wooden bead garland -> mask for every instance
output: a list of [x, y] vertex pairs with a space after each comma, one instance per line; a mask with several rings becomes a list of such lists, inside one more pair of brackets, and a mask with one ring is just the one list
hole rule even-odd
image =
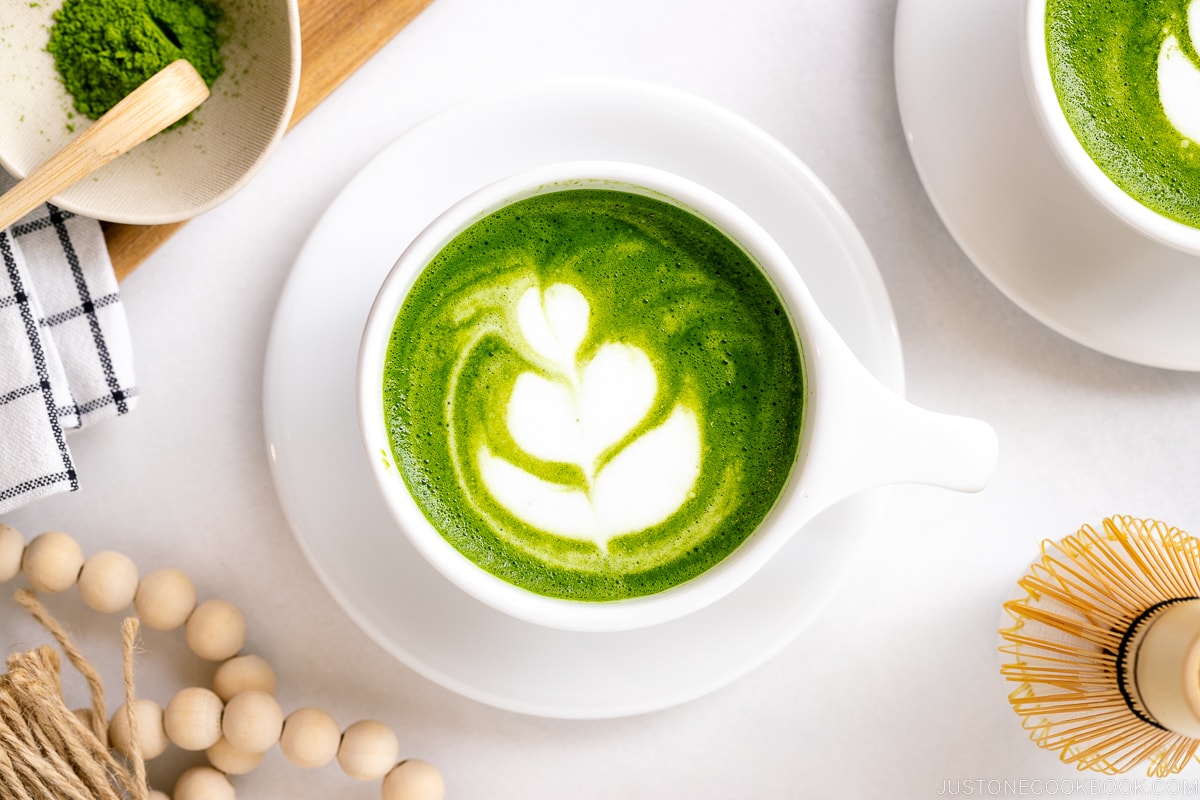
[[6, 524], [0, 523], [0, 582], [7, 582], [12, 580], [20, 573], [25, 544], [23, 536], [14, 528]]
[[177, 780], [174, 791], [174, 800], [235, 800], [236, 794], [234, 788], [226, 775], [213, 767], [198, 766], [187, 769]]
[[196, 591], [190, 579], [180, 571], [172, 568], [163, 568], [147, 574], [141, 581], [135, 593], [134, 601], [137, 614], [142, 624], [157, 630], [170, 631], [182, 626], [188, 619], [196, 605]]
[[343, 733], [337, 756], [339, 764], [347, 775], [358, 780], [369, 781], [380, 779], [391, 769], [399, 755], [399, 742], [395, 734], [384, 724], [375, 720], [362, 720], [352, 724]]
[[[191, 579], [176, 569], [157, 569], [139, 578], [136, 565], [125, 555], [105, 550], [86, 560], [78, 543], [64, 532], [45, 532], [26, 544], [18, 530], [0, 522], [0, 584], [14, 579], [22, 572], [34, 590], [59, 594], [75, 586], [90, 609], [113, 614], [133, 604], [141, 624], [165, 632], [183, 627], [190, 650], [201, 659], [222, 662], [214, 674], [213, 688], [189, 687], [178, 692], [165, 707], [146, 699], [133, 699], [133, 715], [122, 705], [107, 724], [107, 745], [125, 756], [136, 750], [145, 761], [163, 754], [169, 742], [185, 750], [204, 750], [212, 766], [192, 767], [179, 776], [171, 797], [159, 791], [149, 791], [148, 800], [235, 800], [236, 794], [228, 776], [252, 771], [276, 742], [289, 762], [303, 768], [319, 767], [335, 759], [350, 778], [366, 781], [381, 780], [382, 800], [441, 800], [445, 794], [444, 781], [435, 766], [416, 758], [397, 762], [401, 746], [394, 732], [378, 720], [361, 720], [340, 731], [332, 716], [316, 708], [301, 708], [286, 716], [274, 696], [277, 676], [263, 658], [241, 652], [246, 640], [245, 618], [233, 604], [213, 599], [199, 604]], [[104, 731], [104, 719], [96, 728], [91, 711], [82, 710], [75, 713], [91, 730]], [[132, 715], [136, 736], [129, 728]]]
[[247, 654], [234, 657], [223, 663], [217, 669], [213, 679], [213, 690], [224, 702], [228, 702], [232, 697], [245, 691], [258, 690], [273, 695], [276, 690], [276, 675], [267, 662], [257, 655]]
[[245, 643], [246, 627], [242, 614], [231, 604], [223, 600], [209, 599], [195, 608], [185, 623], [185, 636], [190, 649], [200, 658], [211, 661], [224, 661], [236, 655]]
[[84, 602], [89, 608], [102, 613], [115, 613], [128, 607], [133, 601], [138, 584], [138, 571], [133, 561], [123, 554], [110, 551], [104, 551], [94, 555], [85, 561], [78, 576], [77, 588]]
[[431, 763], [418, 759], [410, 759], [402, 762], [388, 772], [383, 781], [382, 792], [384, 800], [408, 800], [408, 798], [427, 798], [440, 797], [445, 793], [442, 775]]
[[335, 721], [327, 712], [313, 708], [302, 708], [293, 712], [285, 720], [280, 740], [280, 748], [287, 759], [300, 768], [315, 768], [323, 766], [336, 758], [341, 739], [341, 732]]
[[246, 753], [236, 748], [223, 737], [219, 741], [205, 751], [210, 764], [217, 769], [228, 775], [237, 775], [246, 774], [254, 770], [262, 762], [266, 752]]
[[[164, 725], [164, 710], [160, 705], [152, 700], [140, 698], [134, 702], [134, 714], [136, 718], [138, 744], [143, 759], [150, 760], [157, 757], [166, 751], [169, 742]], [[132, 755], [131, 736], [126, 706], [122, 704], [113, 715], [108, 728], [109, 745], [124, 756]]]
[[167, 736], [172, 743], [184, 750], [193, 751], [205, 750], [214, 745], [221, 737], [222, 716], [224, 707], [219, 697], [209, 689], [202, 687], [188, 687], [178, 692], [168, 703], [164, 710], [163, 723]]
[[60, 593], [74, 586], [84, 562], [83, 551], [75, 541], [65, 533], [53, 531], [44, 533], [34, 538], [25, 549], [22, 565], [26, 578], [34, 590], [49, 593]]
[[283, 726], [283, 711], [273, 695], [259, 690], [250, 690], [235, 695], [226, 703], [221, 723], [223, 736], [232, 747], [244, 753], [253, 754], [264, 753], [279, 741]]

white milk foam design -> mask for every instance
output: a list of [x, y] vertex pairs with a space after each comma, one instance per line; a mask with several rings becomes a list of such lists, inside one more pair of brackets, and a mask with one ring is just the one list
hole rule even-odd
[[645, 529], [665, 521], [687, 501], [699, 476], [701, 456], [700, 426], [693, 410], [679, 403], [662, 424], [642, 434], [605, 462], [607, 451], [622, 442], [653, 408], [658, 386], [657, 374], [650, 359], [640, 348], [620, 342], [604, 342], [587, 363], [580, 363], [578, 352], [589, 328], [590, 305], [574, 286], [557, 282], [543, 291], [536, 287], [525, 290], [517, 303], [517, 325], [532, 351], [551, 367], [552, 378], [529, 370], [517, 377], [507, 404], [506, 423], [514, 442], [527, 453], [543, 461], [578, 465], [586, 478], [586, 490], [543, 480], [481, 446], [477, 454], [481, 479], [492, 496], [519, 519], [535, 528], [561, 537], [595, 542], [604, 551], [612, 538]]
[[[1164, 40], [1160, 50], [1157, 69], [1160, 101], [1167, 116], [1175, 128], [1189, 140], [1200, 143], [1200, 69], [1183, 50], [1175, 34], [1171, 33]], [[1200, 31], [1200, 0], [1193, 0], [1188, 7], [1188, 32]]]

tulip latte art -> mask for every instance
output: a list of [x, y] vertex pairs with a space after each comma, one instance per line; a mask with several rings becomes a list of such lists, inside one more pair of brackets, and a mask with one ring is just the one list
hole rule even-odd
[[485, 570], [535, 593], [589, 601], [606, 601], [654, 593], [688, 580], [720, 561], [749, 536], [770, 511], [790, 474], [798, 450], [805, 398], [801, 352], [789, 317], [768, 279], [740, 248], [698, 216], [657, 199], [609, 189], [566, 189], [518, 201], [485, 217], [452, 240], [419, 275], [395, 321], [386, 359], [383, 400], [394, 463], [423, 514], [452, 545]]

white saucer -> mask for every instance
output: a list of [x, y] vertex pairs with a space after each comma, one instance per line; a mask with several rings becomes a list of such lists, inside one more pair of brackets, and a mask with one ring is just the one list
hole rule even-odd
[[279, 302], [268, 346], [264, 391], [266, 437], [277, 491], [298, 541], [325, 586], [366, 632], [409, 667], [447, 688], [493, 706], [536, 715], [581, 718], [613, 717], [655, 710], [698, 697], [739, 677], [790, 643], [830, 598], [859, 548], [882, 521], [889, 493], [879, 489], [842, 503], [812, 522], [761, 572], [729, 597], [687, 619], [643, 630], [610, 634], [567, 633], [534, 626], [497, 613], [454, 588], [420, 557], [393, 523], [373, 484], [359, 441], [354, 406], [354, 371], [359, 337], [376, 289], [404, 247], [435, 215], [470, 190], [510, 173], [542, 163], [583, 159], [626, 160], [674, 171], [723, 194], [757, 218], [790, 254], [822, 309], [866, 366], [885, 384], [902, 393], [903, 371], [894, 317], [880, 275], [858, 232], [828, 192], [791, 153], [756, 127], [711, 104], [671, 90], [626, 82], [586, 80], [540, 84], [455, 107], [412, 129], [370, 162], [337, 197], [303, 247]]
[[900, 0], [895, 28], [895, 74], [902, 121], [916, 168], [936, 209], [968, 258], [1013, 302], [1053, 330], [1096, 350], [1137, 364], [1200, 372], [1200, 260], [1143, 238], [1114, 217], [1072, 180], [1044, 139], [1029, 104], [1020, 67], [1021, 3], [1014, 0]]

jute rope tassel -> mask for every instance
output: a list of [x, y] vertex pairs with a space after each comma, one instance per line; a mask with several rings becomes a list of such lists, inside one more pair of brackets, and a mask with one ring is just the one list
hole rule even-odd
[[[134, 745], [127, 765], [117, 760], [108, 749], [103, 687], [93, 666], [75, 647], [66, 631], [53, 619], [32, 591], [21, 589], [16, 594], [17, 602], [37, 619], [51, 633], [73, 666], [83, 675], [90, 689], [92, 706], [89, 726], [67, 707], [62, 696], [61, 659], [57, 650], [45, 645], [7, 658], [7, 673], [0, 677], [0, 800], [46, 800], [53, 797], [68, 800], [148, 800], [145, 764], [137, 745], [136, 718], [131, 710], [127, 715]], [[138, 619], [129, 617], [122, 625], [126, 709], [134, 708], [133, 654], [137, 643]]]
[[[0, 702], [9, 708], [0, 720], [0, 798], [36, 799], [236, 800], [230, 777], [253, 771], [275, 745], [296, 767], [315, 768], [336, 761], [346, 775], [359, 781], [379, 781], [382, 800], [444, 800], [445, 784], [435, 765], [418, 758], [399, 759], [400, 737], [380, 720], [361, 719], [342, 729], [328, 712], [305, 706], [285, 715], [275, 697], [276, 675], [265, 659], [242, 651], [246, 641], [246, 619], [234, 605], [214, 597], [197, 603], [196, 588], [186, 574], [174, 568], [160, 568], [139, 576], [135, 562], [115, 551], [101, 551], [86, 559], [80, 544], [63, 532], [47, 531], [26, 542], [20, 532], [0, 521], [0, 584], [22, 575], [37, 592], [61, 593], [75, 587], [86, 606], [111, 615], [133, 606], [137, 616], [124, 622], [125, 703], [106, 724], [103, 687], [95, 670], [30, 591], [17, 592], [17, 600], [52, 633], [66, 657], [86, 679], [92, 695], [91, 712], [69, 712], [61, 698], [58, 652], [35, 651], [10, 659], [10, 674], [0, 686]], [[189, 685], [175, 694], [164, 707], [149, 699], [134, 699], [133, 660], [139, 624], [158, 631], [182, 630], [189, 649], [201, 660], [218, 663], [210, 688]], [[209, 763], [190, 767], [177, 777], [171, 795], [147, 787], [145, 762], [162, 754], [170, 744], [186, 751], [204, 751]]]

